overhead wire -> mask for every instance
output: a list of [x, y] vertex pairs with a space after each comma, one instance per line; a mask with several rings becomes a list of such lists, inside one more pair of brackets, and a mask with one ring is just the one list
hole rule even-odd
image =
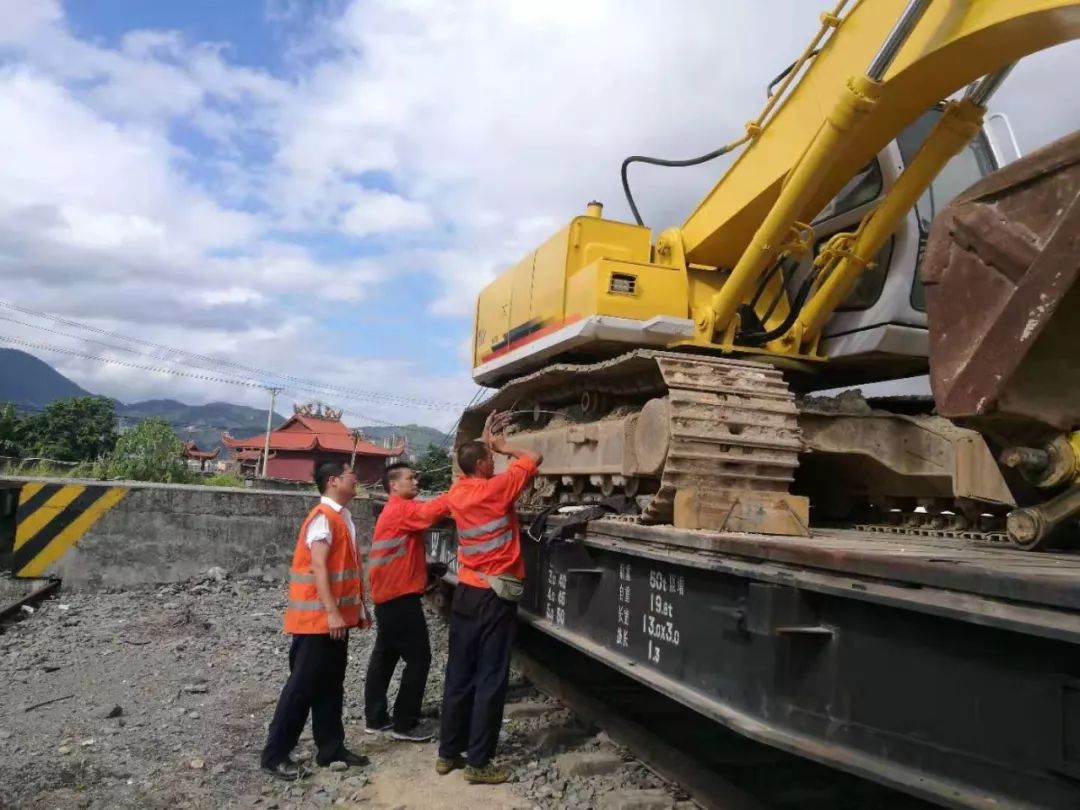
[[[50, 344], [27, 340], [7, 335], [0, 335], [0, 343], [4, 343], [58, 353], [131, 369], [182, 377], [199, 381], [240, 386], [250, 388], [266, 388], [260, 381], [220, 377], [213, 375], [195, 373], [181, 369], [146, 365], [104, 357]], [[343, 413], [388, 427], [401, 427], [397, 423], [375, 417], [365, 413], [349, 409], [341, 409]], [[282, 387], [281, 391], [303, 396], [298, 390]], [[91, 341], [111, 348], [124, 349], [99, 341]], [[0, 319], [11, 320], [1, 316]]]
[[[629, 184], [628, 169], [631, 164], [638, 163], [667, 167], [690, 167], [705, 163], [724, 155], [745, 144], [756, 140], [761, 135], [787, 91], [804, 66], [822, 51], [822, 42], [828, 33], [841, 24], [841, 15], [850, 0], [840, 0], [832, 11], [820, 15], [821, 24], [817, 33], [798, 58], [769, 83], [765, 106], [754, 120], [746, 123], [743, 135], [727, 144], [697, 157], [680, 160], [671, 160], [638, 155], [630, 156], [623, 161], [620, 171], [622, 186], [627, 203], [637, 225], [644, 225]], [[773, 89], [779, 82], [779, 88]]]
[[445, 433], [445, 437], [441, 446], [445, 451], [452, 444], [461, 420], [466, 412], [475, 405], [485, 390], [482, 386], [478, 386], [469, 402], [459, 413], [457, 417], [450, 427]]
[[6, 335], [0, 335], [0, 342], [59, 353], [67, 355], [123, 367], [204, 381], [234, 385], [252, 388], [262, 388], [266, 386], [254, 381], [231, 379], [203, 374], [197, 374], [180, 369], [149, 366], [86, 353], [49, 344], [34, 342]]
[[325, 383], [309, 378], [264, 369], [221, 358], [217, 358], [104, 329], [61, 316], [0, 300], [0, 307], [34, 317], [46, 319], [70, 327], [164, 352], [167, 356], [159, 356], [83, 337], [53, 330], [37, 324], [23, 322], [8, 318], [4, 319], [32, 328], [37, 328], [73, 339], [96, 343], [117, 350], [138, 354], [162, 362], [167, 362], [221, 373], [224, 368], [234, 373], [239, 372], [246, 378], [256, 380], [260, 387], [269, 387], [273, 381], [279, 380], [323, 396], [330, 395], [378, 404], [423, 408], [431, 410], [459, 410], [462, 403], [431, 398], [411, 397], [406, 395], [360, 389]]

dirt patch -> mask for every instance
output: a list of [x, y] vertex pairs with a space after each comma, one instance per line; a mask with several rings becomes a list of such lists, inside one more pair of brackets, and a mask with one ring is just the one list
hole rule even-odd
[[[664, 787], [654, 775], [632, 762], [617, 776], [564, 779], [557, 773], [553, 751], [537, 746], [537, 734], [573, 722], [567, 710], [538, 694], [515, 675], [511, 700], [549, 701], [551, 711], [543, 716], [506, 721], [500, 745], [499, 760], [514, 771], [514, 783], [495, 787], [467, 785], [459, 771], [440, 778], [435, 772], [436, 744], [403, 743], [363, 733], [363, 678], [374, 633], [355, 633], [351, 639], [345, 710], [348, 746], [371, 757], [370, 767], [336, 772], [321, 769], [311, 778], [292, 785], [268, 778], [258, 769], [258, 758], [277, 696], [287, 673], [288, 637], [280, 632], [285, 586], [269, 577], [192, 582], [119, 591], [61, 593], [0, 635], [0, 683], [5, 684], [0, 716], [0, 809], [57, 810], [146, 810], [188, 808], [313, 808], [320, 807], [407, 808], [588, 808], [614, 786]], [[443, 685], [448, 632], [440, 616], [428, 611], [434, 660], [425, 697], [425, 714], [436, 718]], [[313, 754], [309, 728], [293, 757], [310, 760]], [[590, 732], [579, 746], [583, 751], [611, 745]], [[26, 711], [28, 707], [59, 697], [66, 699]]]

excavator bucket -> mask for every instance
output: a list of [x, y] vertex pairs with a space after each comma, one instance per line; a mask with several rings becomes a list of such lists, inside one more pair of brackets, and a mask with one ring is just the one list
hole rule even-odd
[[935, 218], [922, 267], [930, 334], [930, 379], [939, 414], [974, 426], [1006, 441], [1035, 441], [1080, 426], [1080, 238], [1080, 135], [1078, 131], [992, 174], [963, 193]]

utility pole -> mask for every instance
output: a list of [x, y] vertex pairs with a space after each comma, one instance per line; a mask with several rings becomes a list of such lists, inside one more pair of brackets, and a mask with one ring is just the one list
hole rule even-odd
[[283, 389], [274, 387], [268, 387], [267, 389], [270, 393], [270, 403], [268, 413], [261, 473], [261, 478], [265, 479], [267, 476], [267, 470], [270, 445], [270, 436], [276, 396]]

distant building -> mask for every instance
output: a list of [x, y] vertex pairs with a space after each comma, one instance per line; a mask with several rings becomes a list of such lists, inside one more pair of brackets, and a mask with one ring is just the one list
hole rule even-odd
[[203, 472], [206, 470], [207, 463], [217, 458], [221, 448], [216, 448], [212, 451], [206, 451], [200, 450], [194, 441], [183, 441], [183, 457], [190, 468]]
[[[354, 465], [361, 483], [370, 485], [380, 480], [385, 465], [405, 451], [404, 443], [389, 447], [381, 447], [365, 440], [361, 432], [349, 429], [341, 420], [342, 411], [322, 406], [304, 405], [294, 407], [294, 414], [280, 427], [270, 433], [270, 451], [267, 463], [267, 477], [299, 481], [313, 481], [316, 466], [325, 461], [349, 462], [355, 451]], [[246, 438], [235, 438], [226, 433], [221, 436], [224, 446], [232, 452], [233, 458], [245, 473], [255, 474], [263, 454], [266, 438], [266, 433]]]

